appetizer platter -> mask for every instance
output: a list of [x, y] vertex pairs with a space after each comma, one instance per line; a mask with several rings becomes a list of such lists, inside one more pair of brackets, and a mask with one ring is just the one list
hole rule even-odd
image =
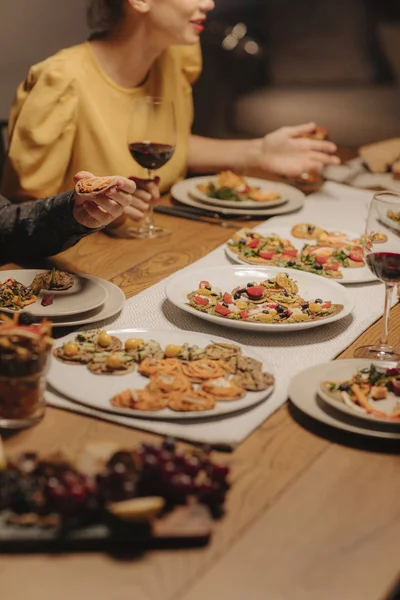
[[319, 392], [323, 400], [338, 410], [358, 417], [376, 422], [388, 422], [397, 423], [400, 428], [400, 370], [395, 363], [389, 364], [382, 362], [371, 363], [366, 366], [365, 360], [361, 360], [360, 364], [351, 366], [347, 371], [339, 363], [335, 372], [334, 368], [330, 374], [330, 379], [321, 383]]
[[197, 183], [192, 189], [191, 194], [197, 199], [203, 202], [216, 206], [236, 208], [257, 209], [281, 205], [288, 201], [279, 185], [273, 182], [241, 176], [231, 171], [223, 171], [214, 177], [210, 177], [206, 183]]
[[276, 267], [260, 267], [246, 268], [245, 267], [217, 267], [178, 274], [168, 284], [166, 290], [167, 297], [175, 306], [199, 317], [217, 324], [235, 328], [266, 332], [289, 331], [312, 328], [337, 321], [346, 317], [353, 309], [353, 301], [345, 289], [326, 279], [315, 277], [309, 273]]
[[222, 338], [191, 332], [172, 331], [128, 330], [117, 331], [85, 331], [67, 336], [59, 340], [54, 350], [47, 382], [57, 391], [72, 400], [94, 408], [127, 416], [172, 420], [219, 417], [247, 409], [263, 401], [273, 392], [274, 378], [271, 367], [251, 349], [245, 349]]
[[22, 311], [27, 311], [36, 317], [63, 317], [93, 310], [103, 305], [107, 298], [107, 291], [101, 283], [88, 276], [68, 273], [54, 269], [49, 271], [27, 269], [23, 270], [1, 271], [0, 298], [0, 310], [11, 313]]
[[105, 550], [110, 546], [122, 545], [155, 547], [159, 546], [200, 545], [207, 542], [212, 532], [214, 520], [223, 516], [225, 500], [229, 489], [229, 466], [212, 462], [208, 449], [179, 450], [172, 439], [166, 438], [161, 444], [144, 444], [132, 449], [120, 448], [115, 444], [89, 444], [75, 462], [60, 454], [42, 457], [31, 451], [8, 460], [2, 453], [0, 471], [0, 545], [3, 551], [42, 551], [57, 548], [64, 550]]
[[267, 192], [279, 194], [285, 201], [277, 200], [278, 204], [272, 205], [270, 200], [267, 206], [260, 206], [259, 202], [252, 201], [254, 205], [249, 208], [234, 200], [233, 206], [228, 206], [226, 200], [219, 200], [202, 195], [201, 201], [196, 195], [201, 193], [196, 186], [205, 186], [209, 185], [210, 177], [202, 176], [187, 179], [179, 182], [174, 185], [171, 190], [172, 197], [179, 202], [185, 205], [212, 212], [217, 212], [221, 214], [242, 215], [254, 214], [254, 218], [257, 219], [264, 217], [285, 214], [299, 210], [304, 205], [305, 197], [304, 193], [292, 186], [283, 183], [251, 178], [246, 179], [255, 187], [260, 186]]
[[338, 402], [334, 404], [326, 401], [324, 393], [321, 389], [321, 385], [326, 381], [334, 381], [349, 380], [359, 369], [370, 368], [371, 361], [363, 359], [344, 359], [315, 365], [295, 375], [291, 381], [289, 388], [289, 397], [292, 402], [301, 412], [315, 420], [340, 430], [369, 437], [400, 440], [400, 429], [398, 423], [385, 420], [375, 421], [371, 419], [361, 418], [359, 412], [345, 412]]
[[299, 223], [290, 228], [273, 228], [266, 223], [256, 231], [249, 228], [244, 228], [235, 233], [225, 247], [226, 254], [234, 262], [243, 264], [268, 265], [301, 270], [327, 279], [331, 279], [343, 284], [364, 283], [377, 280], [364, 261], [362, 241], [362, 236], [354, 232], [346, 231], [328, 231], [316, 225], [307, 223]]

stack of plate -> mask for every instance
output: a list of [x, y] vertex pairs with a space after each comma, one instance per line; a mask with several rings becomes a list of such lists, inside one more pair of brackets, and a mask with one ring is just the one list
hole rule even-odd
[[[38, 294], [36, 302], [25, 307], [19, 313], [28, 312], [37, 319], [48, 318], [57, 326], [76, 326], [100, 321], [112, 317], [122, 309], [125, 299], [124, 293], [115, 285], [103, 279], [92, 276], [77, 274], [73, 274], [74, 284], [68, 290], [58, 291], [49, 291], [43, 290]], [[28, 269], [24, 270], [16, 270], [0, 271], [0, 281], [3, 282], [7, 279], [12, 278], [26, 286], [30, 285], [37, 274], [45, 272], [44, 270]], [[45, 295], [54, 295], [53, 302], [47, 306], [42, 306], [42, 300]], [[1, 312], [15, 313], [15, 311], [0, 306]]]
[[[340, 382], [347, 381], [360, 370], [371, 366], [371, 361], [364, 359], [348, 359], [335, 361], [317, 365], [303, 371], [293, 378], [289, 390], [289, 396], [294, 405], [305, 414], [322, 423], [338, 429], [370, 437], [400, 440], [400, 420], [394, 421], [367, 413], [356, 405], [352, 406], [346, 403], [327, 391], [324, 382]], [[389, 403], [396, 404], [398, 400], [392, 392], [387, 399], [376, 402], [383, 412]], [[389, 367], [398, 366], [393, 363], [385, 365]]]
[[294, 187], [281, 183], [262, 179], [252, 178], [245, 178], [248, 185], [258, 188], [263, 192], [271, 192], [280, 194], [280, 199], [262, 202], [248, 200], [236, 201], [211, 198], [199, 190], [198, 186], [216, 182], [218, 178], [210, 176], [187, 179], [176, 184], [172, 188], [171, 193], [174, 199], [185, 205], [202, 209], [211, 213], [216, 212], [223, 214], [243, 215], [254, 214], [255, 219], [284, 214], [299, 210], [304, 204], [305, 195], [299, 190]]

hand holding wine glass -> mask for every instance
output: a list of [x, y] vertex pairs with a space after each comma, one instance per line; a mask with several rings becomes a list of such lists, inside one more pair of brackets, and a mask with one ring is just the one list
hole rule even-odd
[[364, 239], [364, 256], [369, 268], [385, 285], [385, 301], [384, 316], [380, 344], [373, 346], [364, 346], [355, 350], [354, 357], [361, 358], [395, 361], [400, 361], [400, 348], [394, 348], [388, 344], [389, 324], [389, 319], [393, 289], [400, 281], [400, 193], [386, 191], [376, 193], [373, 197], [369, 211]]
[[[154, 181], [156, 171], [164, 166], [173, 156], [176, 143], [176, 124], [173, 102], [164, 98], [147, 97], [133, 100], [133, 109], [128, 129], [128, 147], [132, 157], [146, 172], [149, 181]], [[153, 201], [144, 220], [138, 228], [129, 228], [129, 236], [143, 239], [161, 237], [171, 232], [154, 224]]]

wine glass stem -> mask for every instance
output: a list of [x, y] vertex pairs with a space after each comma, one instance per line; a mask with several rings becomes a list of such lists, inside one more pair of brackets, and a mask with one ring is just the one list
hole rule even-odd
[[395, 285], [391, 284], [385, 283], [385, 302], [383, 322], [382, 326], [380, 344], [382, 346], [388, 346], [389, 326], [389, 318], [390, 314], [392, 293]]
[[[155, 227], [154, 220], [154, 203], [152, 200], [149, 205], [149, 208], [146, 214], [144, 221], [145, 226], [151, 229]], [[150, 181], [154, 181], [155, 177], [155, 171], [151, 169], [148, 169], [148, 180]]]

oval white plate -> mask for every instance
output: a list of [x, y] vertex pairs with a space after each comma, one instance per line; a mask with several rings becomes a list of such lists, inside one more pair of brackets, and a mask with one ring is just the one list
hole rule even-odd
[[[107, 295], [107, 291], [100, 281], [93, 279], [89, 276], [79, 274], [71, 273], [75, 280], [74, 284], [70, 289], [62, 291], [42, 291], [38, 294], [36, 302], [17, 312], [29, 312], [36, 317], [56, 317], [73, 315], [95, 309], [102, 305], [106, 301]], [[4, 282], [7, 278], [13, 278], [24, 285], [27, 286], [31, 284], [36, 274], [46, 272], [46, 270], [37, 269], [22, 269], [20, 270], [0, 271], [0, 281]], [[46, 306], [41, 305], [42, 298], [47, 295], [54, 295], [54, 299], [53, 304]], [[0, 310], [13, 314], [16, 312], [0, 306]]]
[[[93, 375], [85, 365], [74, 366], [68, 365], [59, 361], [52, 356], [48, 379], [48, 383], [59, 392], [73, 400], [90, 407], [121, 415], [163, 420], [198, 420], [207, 417], [219, 417], [247, 409], [266, 399], [273, 392], [273, 386], [261, 392], [248, 392], [245, 397], [237, 401], [225, 402], [218, 402], [213, 410], [196, 413], [195, 412], [181, 413], [166, 409], [156, 412], [141, 411], [115, 408], [110, 403], [112, 396], [128, 388], [144, 388], [150, 380], [142, 376], [136, 371], [129, 374], [119, 376]], [[156, 340], [164, 348], [169, 344], [181, 345], [187, 343], [204, 347], [213, 342], [232, 343], [240, 345], [225, 338], [192, 332], [168, 330], [125, 329], [108, 332], [124, 341], [131, 337], [139, 337], [145, 340]], [[242, 346], [243, 353], [262, 362], [264, 371], [273, 374], [271, 366], [260, 356], [253, 349]], [[61, 345], [67, 341], [73, 339], [74, 333], [57, 340], [56, 346]]]
[[[192, 178], [181, 181], [177, 183], [171, 188], [171, 196], [184, 205], [195, 207], [211, 212], [217, 212], [221, 214], [248, 215], [250, 209], [240, 208], [221, 207], [214, 204], [206, 204], [197, 200], [191, 196], [191, 190], [196, 183], [207, 183], [210, 177], [200, 177], [198, 178]], [[266, 216], [272, 216], [290, 213], [298, 210], [303, 207], [305, 199], [305, 194], [294, 187], [280, 183], [275, 185], [283, 186], [282, 191], [288, 201], [281, 205], [268, 208], [260, 208], [256, 211], [251, 211], [252, 216], [254, 212], [254, 220]]]
[[[352, 284], [373, 282], [378, 280], [368, 267], [364, 266], [359, 268], [342, 268], [340, 269], [343, 275], [343, 279], [331, 280], [344, 285]], [[273, 227], [267, 223], [264, 223], [253, 230], [264, 235], [271, 233], [275, 233], [281, 237], [290, 240], [293, 244], [294, 247], [300, 251], [306, 243], [314, 244], [315, 240], [306, 240], [297, 238], [291, 235], [291, 228], [285, 228]], [[250, 265], [246, 261], [242, 259], [234, 252], [230, 248], [227, 243], [225, 247], [225, 251], [228, 257], [234, 262], [239, 264]], [[345, 230], [341, 233], [345, 233], [355, 239], [361, 235], [359, 234]], [[326, 279], [316, 275], [315, 276], [321, 279]]]
[[254, 187], [258, 188], [263, 192], [270, 192], [279, 193], [281, 197], [275, 200], [258, 202], [251, 200], [243, 200], [239, 201], [225, 200], [210, 197], [200, 191], [196, 186], [200, 184], [216, 183], [218, 181], [217, 177], [201, 177], [191, 179], [193, 185], [190, 189], [190, 194], [196, 199], [202, 202], [216, 206], [223, 207], [238, 208], [254, 210], [262, 208], [267, 208], [281, 205], [288, 202], [287, 190], [290, 186], [276, 182], [255, 178], [246, 178], [248, 185]]
[[343, 363], [343, 367], [349, 363], [353, 363], [355, 359], [348, 359], [319, 364], [305, 370], [297, 374], [291, 381], [289, 389], [289, 396], [294, 405], [301, 411], [307, 415], [320, 422], [338, 429], [366, 436], [400, 440], [400, 431], [396, 431], [392, 424], [377, 424], [359, 419], [355, 416], [351, 416], [332, 408], [328, 405], [326, 405], [319, 395], [319, 385], [322, 380], [328, 380], [330, 377], [330, 370], [333, 364], [337, 362]]
[[[321, 378], [319, 386], [318, 393], [325, 402], [334, 408], [347, 414], [363, 419], [377, 423], [391, 424], [400, 428], [400, 421], [395, 422], [388, 419], [380, 418], [364, 412], [356, 407], [352, 408], [329, 394], [321, 385], [326, 381], [338, 381], [340, 382], [348, 380], [361, 369], [369, 367], [373, 361], [364, 359], [354, 359], [351, 361], [335, 361], [329, 368], [329, 377]], [[384, 409], [393, 409], [393, 400], [382, 400], [375, 404], [376, 408], [380, 406]], [[386, 368], [394, 367], [398, 365], [395, 363], [388, 363]], [[345, 362], [347, 364], [341, 364]]]
[[[172, 278], [167, 285], [166, 294], [169, 300], [176, 306], [195, 316], [222, 326], [252, 331], [275, 332], [283, 332], [307, 329], [325, 325], [342, 319], [351, 313], [354, 307], [354, 302], [347, 290], [336, 283], [304, 272], [276, 267], [250, 267], [229, 266], [205, 268], [194, 271], [185, 271]], [[200, 281], [205, 280], [218, 287], [223, 291], [230, 291], [238, 286], [245, 286], [248, 281], [262, 281], [283, 272], [288, 273], [298, 283], [300, 295], [306, 299], [322, 298], [344, 306], [343, 310], [336, 315], [321, 320], [306, 322], [279, 324], [260, 323], [228, 319], [207, 314], [191, 307], [187, 302], [187, 294], [197, 289]]]

